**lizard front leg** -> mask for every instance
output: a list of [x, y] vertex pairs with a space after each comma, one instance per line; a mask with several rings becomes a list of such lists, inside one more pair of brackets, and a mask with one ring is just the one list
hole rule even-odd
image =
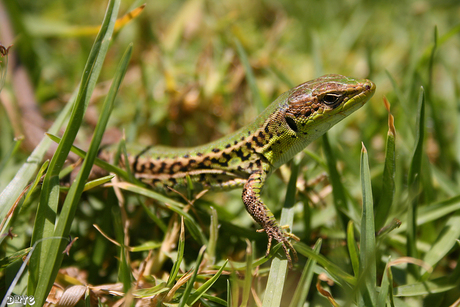
[[253, 172], [248, 179], [243, 189], [242, 198], [248, 212], [252, 216], [255, 221], [259, 223], [267, 234], [268, 238], [268, 242], [266, 255], [268, 255], [270, 251], [272, 240], [274, 239], [282, 244], [284, 250], [290, 267], [292, 268], [292, 262], [289, 250], [291, 250], [295, 261], [297, 261], [297, 254], [289, 240], [289, 238], [294, 237], [279, 226], [274, 216], [267, 206], [262, 201], [260, 197], [261, 189], [267, 176], [267, 172], [262, 169]]

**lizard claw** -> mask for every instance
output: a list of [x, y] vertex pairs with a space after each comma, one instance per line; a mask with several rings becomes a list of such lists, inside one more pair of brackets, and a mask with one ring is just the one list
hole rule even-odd
[[291, 269], [293, 268], [291, 255], [290, 252], [291, 250], [294, 261], [295, 262], [299, 261], [298, 260], [297, 252], [289, 240], [291, 238], [296, 241], [300, 241], [301, 240], [295, 235], [284, 230], [289, 227], [279, 227], [281, 228], [270, 229], [268, 230], [264, 229], [260, 229], [256, 232], [266, 232], [268, 236], [268, 242], [267, 246], [266, 257], [269, 255], [271, 247], [272, 241], [274, 239], [279, 242], [282, 246], [285, 252], [286, 258], [288, 261], [289, 268]]

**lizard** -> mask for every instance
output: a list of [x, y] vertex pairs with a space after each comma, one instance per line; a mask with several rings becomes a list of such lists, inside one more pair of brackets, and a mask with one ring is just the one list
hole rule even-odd
[[269, 253], [273, 239], [281, 243], [290, 267], [292, 267], [291, 250], [295, 261], [298, 256], [289, 238], [299, 239], [279, 226], [273, 214], [261, 199], [261, 191], [266, 180], [269, 175], [337, 123], [361, 107], [373, 96], [376, 86], [372, 81], [365, 79], [357, 79], [335, 74], [329, 74], [301, 84], [282, 94], [273, 102], [250, 124], [218, 140], [201, 146], [186, 148], [172, 148], [161, 146], [150, 146], [139, 151], [132, 150], [128, 151], [128, 163], [135, 177], [155, 190], [165, 193], [173, 191], [186, 191], [190, 181], [197, 193], [204, 190], [225, 190], [242, 188], [242, 200], [249, 214], [262, 228], [258, 231], [264, 231], [268, 237], [266, 257]]

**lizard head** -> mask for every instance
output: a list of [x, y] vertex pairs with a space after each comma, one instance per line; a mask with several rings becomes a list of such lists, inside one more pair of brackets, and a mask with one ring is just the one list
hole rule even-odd
[[260, 150], [270, 163], [276, 168], [292, 158], [296, 154], [302, 150], [310, 143], [322, 135], [338, 122], [361, 107], [371, 98], [375, 91], [375, 84], [368, 79], [356, 79], [338, 75], [326, 75], [297, 86], [280, 97], [280, 100], [273, 106], [279, 110], [274, 113], [271, 108], [268, 112], [273, 112], [267, 125], [269, 132], [277, 137], [270, 139], [266, 145]]
[[361, 107], [371, 98], [375, 91], [375, 85], [372, 81], [365, 79], [356, 79], [335, 74], [329, 74], [302, 84], [294, 88], [290, 91], [285, 112], [285, 120], [290, 129], [300, 137], [304, 135], [315, 138], [321, 135], [338, 122]]

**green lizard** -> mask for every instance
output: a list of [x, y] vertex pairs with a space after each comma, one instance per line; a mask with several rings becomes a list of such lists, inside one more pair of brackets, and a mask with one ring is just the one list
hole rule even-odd
[[242, 198], [248, 212], [268, 235], [267, 256], [273, 239], [281, 243], [291, 267], [290, 248], [296, 261], [296, 252], [288, 238], [297, 238], [280, 227], [271, 212], [261, 199], [260, 194], [266, 179], [270, 174], [341, 120], [365, 104], [372, 96], [375, 90], [374, 82], [364, 79], [355, 79], [339, 75], [326, 75], [302, 84], [284, 93], [250, 124], [227, 136], [202, 146], [185, 148], [149, 147], [139, 152], [128, 152], [128, 162], [136, 178], [158, 190], [165, 192], [178, 191], [187, 191], [187, 176], [191, 179], [195, 191], [243, 188]]

